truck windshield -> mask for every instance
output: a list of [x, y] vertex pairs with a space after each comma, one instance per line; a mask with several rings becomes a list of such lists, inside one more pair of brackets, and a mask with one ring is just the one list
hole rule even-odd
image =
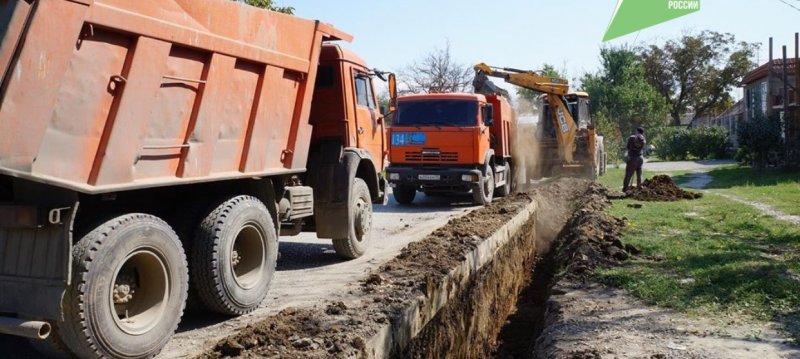
[[468, 126], [475, 126], [477, 123], [478, 105], [477, 101], [461, 100], [419, 100], [415, 101], [404, 101], [399, 103], [397, 112], [394, 119], [393, 126], [449, 126], [453, 127]]

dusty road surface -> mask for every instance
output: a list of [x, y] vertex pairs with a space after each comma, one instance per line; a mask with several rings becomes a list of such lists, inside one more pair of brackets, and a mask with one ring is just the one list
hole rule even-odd
[[[397, 255], [407, 244], [421, 239], [454, 217], [464, 215], [476, 207], [472, 205], [470, 195], [454, 195], [439, 197], [429, 197], [419, 193], [412, 206], [399, 206], [392, 197], [387, 206], [374, 206], [372, 248], [361, 258], [350, 261], [341, 260], [335, 255], [330, 240], [318, 240], [313, 234], [303, 234], [297, 237], [281, 237], [280, 258], [276, 275], [267, 299], [257, 311], [239, 318], [230, 318], [205, 314], [187, 313], [174, 338], [161, 353], [160, 358], [177, 358], [194, 357], [216, 341], [265, 316], [274, 314], [287, 307], [304, 307], [313, 306], [323, 301], [347, 296], [349, 291], [369, 272]], [[24, 342], [0, 335], [0, 357], [39, 358]]]

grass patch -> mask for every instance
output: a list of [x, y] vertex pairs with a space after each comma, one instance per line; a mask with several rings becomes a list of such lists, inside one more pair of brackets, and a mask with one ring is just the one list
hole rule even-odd
[[756, 170], [750, 167], [728, 166], [708, 172], [714, 178], [707, 188], [711, 190], [729, 194], [749, 200], [768, 204], [781, 211], [794, 215], [800, 215], [800, 174], [798, 170], [789, 171], [779, 170]]
[[763, 321], [772, 320], [781, 323], [795, 341], [800, 341], [800, 327], [797, 323], [800, 304], [800, 229], [762, 214], [754, 209], [709, 193], [700, 200], [669, 203], [645, 203], [641, 210], [627, 207], [633, 200], [616, 201], [610, 211], [614, 215], [627, 218], [629, 223], [624, 241], [640, 248], [644, 252], [641, 257], [620, 267], [601, 269], [595, 273], [602, 282], [623, 287], [648, 303], [700, 314], [720, 314]]

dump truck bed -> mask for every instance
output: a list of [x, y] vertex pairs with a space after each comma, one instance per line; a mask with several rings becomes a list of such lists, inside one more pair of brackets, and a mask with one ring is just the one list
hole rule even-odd
[[3, 76], [0, 97], [0, 173], [88, 193], [99, 193], [179, 184], [302, 172], [305, 168], [311, 133], [308, 118], [322, 41], [352, 38], [328, 25], [223, 0], [45, 0], [38, 1], [0, 0], [0, 27], [6, 28], [0, 43], [0, 70]]

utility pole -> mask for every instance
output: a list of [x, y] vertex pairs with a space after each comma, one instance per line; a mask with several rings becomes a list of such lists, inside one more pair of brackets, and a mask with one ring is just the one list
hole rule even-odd
[[772, 111], [772, 105], [771, 92], [773, 80], [773, 52], [774, 48], [773, 43], [773, 39], [774, 38], [770, 37], [769, 42], [769, 50], [768, 69], [767, 86], [766, 92], [762, 94], [763, 98], [762, 102], [766, 104], [763, 115], [769, 117]]
[[789, 87], [788, 76], [788, 68], [787, 47], [785, 44], [782, 48], [782, 96], [783, 103], [782, 114], [782, 118], [784, 122], [784, 142], [785, 152], [784, 163], [787, 167], [790, 161], [789, 157], [790, 153], [789, 149], [790, 135], [790, 125], [792, 118], [789, 113], [789, 102], [788, 91]]

